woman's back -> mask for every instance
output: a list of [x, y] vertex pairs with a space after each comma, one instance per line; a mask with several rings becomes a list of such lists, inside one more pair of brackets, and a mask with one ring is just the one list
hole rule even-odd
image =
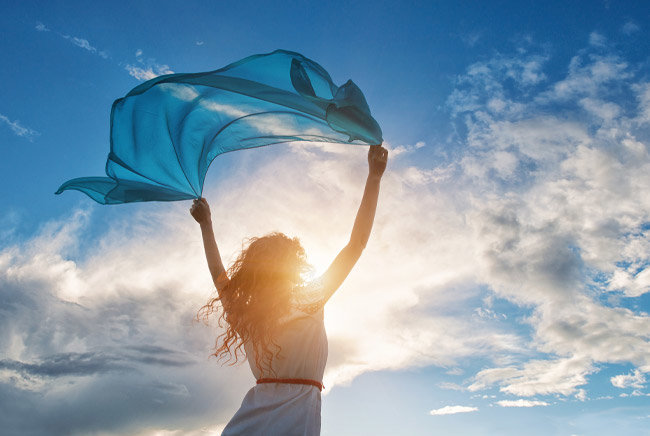
[[265, 378], [295, 378], [322, 381], [327, 355], [327, 339], [323, 321], [324, 314], [323, 307], [312, 314], [293, 307], [291, 313], [282, 322], [280, 333], [274, 341], [280, 348], [280, 355], [271, 361], [272, 372], [268, 370], [260, 370], [255, 363], [254, 349], [249, 341], [245, 345], [246, 355], [253, 374], [256, 379]]
[[[258, 434], [279, 435], [320, 435], [321, 392], [315, 385], [283, 383], [260, 383], [251, 388], [246, 395], [239, 409], [221, 435], [254, 435]], [[279, 356], [271, 361], [272, 372], [268, 370], [261, 370], [257, 367], [253, 346], [249, 343], [245, 344], [246, 355], [253, 374], [257, 380], [268, 378], [291, 379], [306, 379], [322, 382], [328, 351], [327, 339], [324, 324], [324, 312], [322, 306], [312, 314], [294, 307], [284, 320], [279, 334], [273, 341], [281, 347]]]

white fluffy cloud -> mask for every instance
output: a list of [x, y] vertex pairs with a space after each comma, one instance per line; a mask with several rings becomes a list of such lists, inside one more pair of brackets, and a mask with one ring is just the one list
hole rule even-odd
[[478, 411], [477, 407], [454, 405], [456, 406], [447, 406], [437, 409], [431, 410], [429, 413], [432, 415], [446, 415], [462, 413], [467, 413], [471, 412]]
[[618, 388], [628, 388], [630, 387], [639, 389], [643, 388], [646, 382], [646, 377], [640, 370], [636, 370], [632, 373], [628, 374], [623, 374], [615, 376], [610, 378], [612, 385]]
[[145, 81], [162, 75], [171, 74], [175, 73], [169, 67], [168, 65], [158, 63], [153, 59], [143, 59], [143, 50], [138, 49], [135, 54], [137, 64], [127, 64], [124, 69], [133, 77], [141, 81]]
[[141, 67], [131, 64], [127, 64], [125, 68], [131, 76], [141, 81], [145, 81], [162, 75], [175, 73], [166, 65], [158, 65], [158, 64], [145, 67]]
[[[522, 396], [559, 393], [584, 398], [584, 391], [577, 388], [588, 383], [588, 375], [596, 371], [595, 363], [632, 363], [643, 370], [650, 362], [650, 319], [647, 314], [616, 305], [622, 295], [631, 299], [650, 292], [648, 280], [650, 203], [650, 158], [648, 153], [646, 83], [636, 80], [628, 64], [614, 54], [591, 54], [588, 50], [572, 59], [567, 77], [531, 90], [529, 82], [519, 81], [520, 93], [502, 94], [503, 106], [517, 110], [492, 110], [494, 84], [505, 79], [505, 67], [485, 62], [474, 67], [459, 83], [472, 83], [451, 96], [448, 103], [466, 128], [469, 150], [460, 162], [462, 174], [473, 182], [467, 221], [473, 229], [481, 281], [490, 285], [496, 295], [533, 310], [526, 321], [534, 330], [530, 350], [552, 356], [483, 370], [473, 378], [470, 391], [497, 385], [502, 392]], [[624, 112], [620, 102], [629, 106]]]
[[523, 407], [527, 408], [539, 406], [548, 406], [549, 404], [548, 402], [536, 400], [519, 399], [517, 400], [505, 400], [497, 401], [496, 404], [502, 407], [516, 407], [520, 408]]

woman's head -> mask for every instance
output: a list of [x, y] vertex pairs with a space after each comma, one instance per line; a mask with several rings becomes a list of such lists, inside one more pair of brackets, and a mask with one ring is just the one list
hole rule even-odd
[[[281, 233], [275, 232], [265, 236], [248, 239], [248, 244], [242, 251], [239, 257], [229, 269], [230, 280], [241, 280], [248, 283], [254, 284], [253, 288], [257, 291], [258, 297], [260, 293], [271, 292], [274, 287], [276, 292], [289, 291], [301, 281], [301, 276], [308, 267], [305, 257], [305, 252], [297, 238], [290, 238]], [[254, 286], [258, 283], [263, 286]]]
[[[217, 340], [217, 348], [214, 354], [218, 357], [229, 359], [234, 357], [234, 364], [238, 361], [239, 353], [246, 342], [250, 340], [254, 348], [257, 366], [269, 368], [272, 359], [279, 354], [279, 346], [272, 341], [280, 329], [279, 320], [290, 310], [290, 302], [294, 289], [302, 283], [302, 275], [309, 270], [304, 251], [297, 238], [290, 238], [281, 233], [272, 233], [265, 236], [250, 239], [228, 270], [230, 281], [220, 292], [220, 296], [212, 299], [200, 309], [198, 315], [205, 319], [216, 310], [216, 304], [220, 300], [224, 310], [219, 319], [219, 325], [227, 329]], [[225, 327], [221, 322], [226, 321]]]

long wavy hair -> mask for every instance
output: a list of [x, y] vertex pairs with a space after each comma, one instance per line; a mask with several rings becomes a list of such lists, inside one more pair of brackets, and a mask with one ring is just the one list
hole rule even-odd
[[197, 319], [202, 319], [207, 322], [211, 314], [221, 312], [218, 318], [218, 325], [226, 330], [217, 338], [213, 355], [231, 365], [238, 363], [240, 355], [245, 357], [244, 343], [251, 341], [255, 354], [255, 363], [260, 370], [267, 369], [272, 374], [271, 361], [279, 356], [281, 348], [274, 340], [281, 331], [280, 319], [289, 312], [293, 292], [303, 283], [303, 275], [310, 270], [303, 248], [297, 238], [290, 238], [281, 233], [275, 232], [261, 237], [250, 238], [247, 245], [228, 269], [229, 283], [220, 291], [220, 295], [210, 299], [197, 313]]

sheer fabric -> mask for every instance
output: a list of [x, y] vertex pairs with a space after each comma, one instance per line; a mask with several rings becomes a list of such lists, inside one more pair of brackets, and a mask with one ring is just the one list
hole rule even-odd
[[382, 143], [382, 130], [372, 117], [362, 91], [350, 80], [340, 87], [334, 84], [326, 70], [312, 60], [293, 52], [278, 50], [268, 54], [254, 55], [212, 72], [171, 74], [158, 77], [141, 84], [112, 104], [110, 132], [110, 151], [106, 165], [106, 177], [87, 177], [72, 179], [62, 184], [56, 193], [71, 189], [83, 192], [99, 203], [110, 204], [144, 201], [173, 201], [200, 197], [208, 167], [217, 155], [231, 151], [293, 141], [310, 141], [369, 145]]

